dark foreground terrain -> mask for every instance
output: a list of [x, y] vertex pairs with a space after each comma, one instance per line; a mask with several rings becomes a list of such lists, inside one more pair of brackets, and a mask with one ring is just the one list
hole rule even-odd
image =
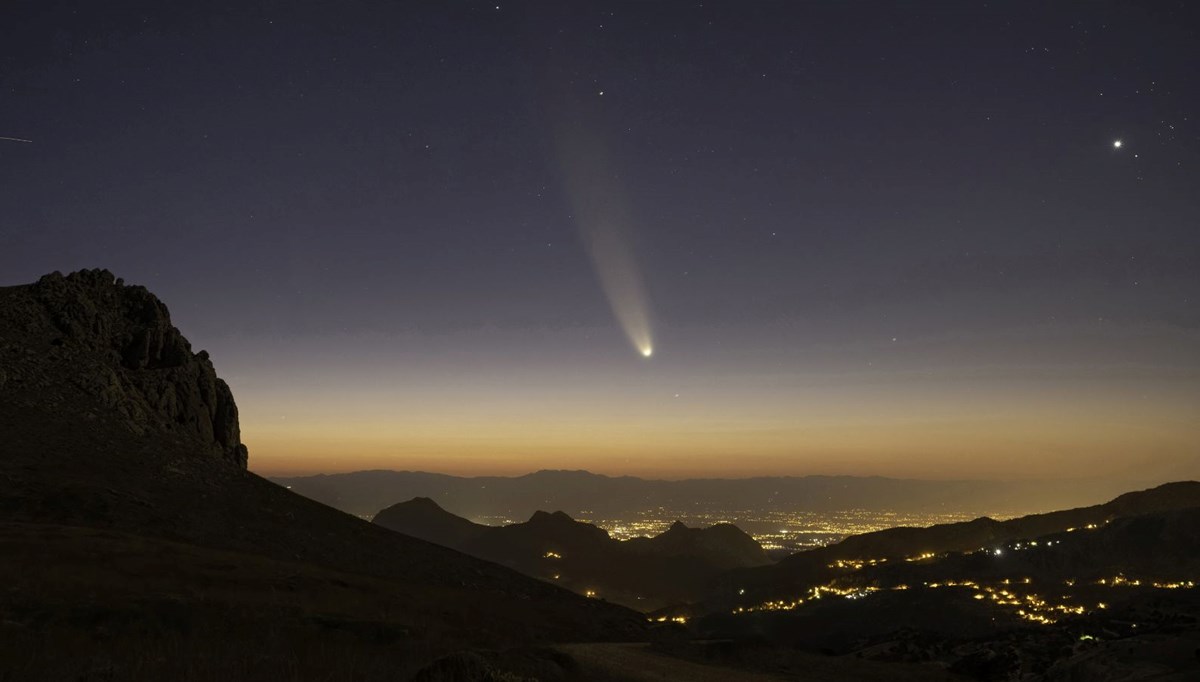
[[0, 544], [1, 669], [12, 679], [216, 679], [406, 679], [437, 658], [467, 648], [510, 649], [565, 641], [630, 640], [645, 636], [642, 616], [420, 540], [396, 534], [301, 497], [247, 472], [232, 397], [203, 353], [195, 354], [171, 324], [164, 306], [142, 288], [124, 286], [105, 271], [48, 276], [35, 285], [0, 289]]

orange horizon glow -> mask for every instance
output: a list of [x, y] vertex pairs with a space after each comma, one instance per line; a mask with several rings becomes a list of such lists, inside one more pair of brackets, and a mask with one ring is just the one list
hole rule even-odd
[[[1175, 478], [1199, 476], [1188, 415], [1178, 408], [1138, 414], [1123, 406], [1098, 404], [1074, 406], [1071, 410], [1035, 405], [1008, 409], [992, 408], [993, 415], [955, 414], [943, 407], [937, 417], [920, 415], [919, 407], [856, 417], [819, 415], [814, 419], [736, 415], [724, 420], [703, 413], [611, 414], [581, 418], [562, 413], [538, 417], [511, 413], [490, 415], [461, 410], [443, 417], [429, 411], [400, 417], [373, 413], [364, 405], [357, 417], [297, 413], [286, 419], [262, 420], [252, 412], [243, 420], [244, 441], [250, 446], [250, 469], [265, 475], [298, 475], [374, 469], [419, 470], [459, 475], [519, 475], [542, 469], [584, 469], [595, 473], [659, 478], [740, 477], [778, 475], [864, 475], [932, 479], [1043, 479], [1159, 473]], [[1132, 464], [1127, 454], [1133, 450], [1147, 454]]]
[[[651, 359], [631, 359], [616, 333], [593, 340], [582, 330], [552, 330], [520, 343], [500, 331], [490, 346], [469, 337], [445, 337], [433, 346], [418, 338], [328, 337], [293, 345], [285, 352], [263, 343], [261, 353], [224, 353], [220, 369], [236, 395], [251, 470], [271, 476], [378, 469], [419, 470], [460, 475], [519, 475], [543, 469], [585, 469], [594, 473], [660, 478], [835, 475], [936, 479], [1065, 479], [1097, 476], [1125, 480], [1200, 478], [1200, 443], [1194, 414], [1200, 413], [1200, 377], [1190, 364], [1194, 335], [1180, 332], [1162, 338], [1129, 334], [1090, 340], [1058, 335], [1035, 346], [1028, 338], [938, 339], [839, 346], [786, 346], [777, 340], [683, 354], [668, 332]], [[1093, 361], [1096, 356], [1146, 343], [1139, 353], [1157, 364], [1129, 365]], [[387, 351], [356, 352], [366, 346]]]

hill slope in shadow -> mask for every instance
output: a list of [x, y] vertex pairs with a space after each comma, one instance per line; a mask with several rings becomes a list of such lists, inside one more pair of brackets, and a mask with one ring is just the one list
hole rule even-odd
[[760, 566], [772, 563], [764, 550], [755, 540], [732, 524], [719, 524], [706, 528], [690, 528], [678, 521], [660, 535], [621, 541], [611, 538], [605, 530], [573, 519], [563, 512], [535, 512], [528, 521], [496, 527], [477, 524], [447, 512], [429, 498], [416, 498], [381, 510], [373, 520], [375, 524], [465, 552], [513, 568], [525, 574], [559, 584], [580, 593], [599, 596], [644, 612], [701, 597], [713, 579], [730, 569]]
[[766, 641], [778, 648], [800, 648], [881, 660], [932, 661], [978, 679], [1077, 680], [1191, 679], [1200, 672], [1200, 660], [1193, 655], [1200, 637], [1200, 483], [1180, 482], [1124, 495], [1104, 505], [997, 523], [986, 520], [920, 529], [899, 529], [853, 537], [838, 545], [794, 555], [774, 566], [727, 573], [720, 591], [690, 609], [668, 612], [690, 616], [698, 632], [709, 638]]
[[1005, 521], [982, 518], [967, 522], [935, 525], [925, 528], [899, 527], [850, 537], [833, 545], [790, 555], [773, 565], [730, 572], [723, 577], [720, 587], [708, 596], [708, 601], [718, 610], [789, 597], [808, 586], [822, 584], [850, 570], [886, 563], [910, 563], [914, 560], [928, 560], [945, 554], [997, 549], [1020, 540], [1077, 530], [1083, 531], [1102, 527], [1116, 519], [1200, 507], [1200, 482], [1180, 481], [1161, 485], [1151, 489], [1126, 493], [1108, 502], [1093, 506], [1022, 517]]
[[[235, 667], [265, 657], [264, 670], [292, 664], [298, 636], [332, 626], [336, 636], [320, 639], [329, 660], [379, 652], [375, 636], [390, 643], [388, 680], [445, 652], [468, 646], [510, 647], [557, 641], [636, 639], [644, 633], [644, 619], [620, 607], [578, 595], [499, 566], [350, 517], [248, 473], [232, 393], [216, 376], [206, 352], [195, 353], [172, 325], [165, 306], [142, 287], [128, 287], [106, 270], [48, 275], [35, 284], [0, 288], [0, 554], [16, 588], [2, 593], [9, 669], [38, 665], [36, 649], [19, 643], [51, 637], [76, 656], [56, 656], [57, 665], [84, 668], [102, 658], [115, 678], [170, 676], [171, 667], [153, 652], [180, 649], [200, 657], [205, 647], [230, 653], [227, 664]], [[99, 627], [113, 640], [100, 648], [88, 634]], [[250, 632], [279, 633], [259, 648]], [[123, 643], [145, 649], [120, 660]], [[218, 646], [243, 635], [240, 649]], [[335, 599], [340, 592], [358, 593], [353, 599]], [[221, 673], [220, 666], [207, 669], [208, 679]], [[264, 612], [261, 591], [272, 595]], [[87, 670], [62, 670], [67, 677]]]

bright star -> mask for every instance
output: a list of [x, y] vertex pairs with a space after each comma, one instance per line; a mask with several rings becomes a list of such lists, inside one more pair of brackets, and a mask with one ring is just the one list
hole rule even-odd
[[1118, 139], [1113, 142], [1113, 147], [1117, 149], [1121, 148], [1123, 145], [1123, 141]]

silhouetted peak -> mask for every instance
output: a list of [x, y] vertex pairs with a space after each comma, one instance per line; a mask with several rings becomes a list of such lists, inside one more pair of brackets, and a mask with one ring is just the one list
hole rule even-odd
[[479, 535], [486, 528], [447, 511], [429, 497], [415, 497], [409, 500], [395, 504], [380, 511], [373, 517], [373, 523], [404, 534], [458, 549], [466, 542]]
[[431, 511], [446, 511], [432, 499], [428, 497], [422, 497], [418, 496], [402, 504], [410, 506], [414, 508], [430, 510]]
[[735, 537], [751, 537], [734, 524], [726, 522], [721, 522], [708, 527], [700, 531], [709, 535]]
[[441, 507], [437, 502], [430, 498], [418, 496], [406, 501], [397, 503], [383, 510], [379, 514], [385, 514], [394, 517], [400, 513], [414, 518], [419, 517], [431, 518], [436, 517], [449, 517], [460, 518]]
[[722, 523], [703, 528], [691, 528], [677, 519], [668, 530], [657, 536], [647, 539], [642, 546], [653, 552], [667, 556], [688, 556], [700, 559], [711, 565], [727, 569], [763, 565], [771, 561], [761, 546], [751, 537], [732, 524]]
[[448, 511], [431, 498], [418, 496], [406, 501], [397, 503], [382, 510], [376, 515], [376, 520], [382, 522], [395, 523], [402, 519], [415, 522], [437, 522], [446, 521], [461, 522], [465, 524], [477, 525]]
[[527, 523], [541, 525], [554, 525], [575, 524], [575, 520], [563, 511], [556, 511], [552, 513], [538, 510], [530, 518]]
[[219, 457], [244, 470], [248, 453], [241, 442], [237, 408], [228, 385], [217, 377], [207, 352], [193, 353], [189, 343], [172, 323], [166, 306], [143, 286], [129, 286], [106, 269], [76, 271], [65, 276], [58, 272], [45, 275], [32, 285], [9, 288], [0, 318], [20, 319], [21, 323], [4, 325], [21, 334], [7, 340], [24, 350], [19, 368], [1, 370], [21, 383], [32, 405], [44, 400], [57, 405], [63, 391], [82, 392], [85, 401], [94, 404], [96, 413], [106, 413], [139, 437], [153, 434], [215, 451]]
[[1001, 522], [987, 516], [982, 516], [966, 522], [968, 525], [977, 526], [986, 526], [999, 525]]
[[1125, 493], [1101, 506], [1111, 513], [1123, 515], [1146, 513], [1187, 506], [1200, 506], [1200, 482], [1192, 481], [1177, 481], [1160, 485], [1149, 489]]

